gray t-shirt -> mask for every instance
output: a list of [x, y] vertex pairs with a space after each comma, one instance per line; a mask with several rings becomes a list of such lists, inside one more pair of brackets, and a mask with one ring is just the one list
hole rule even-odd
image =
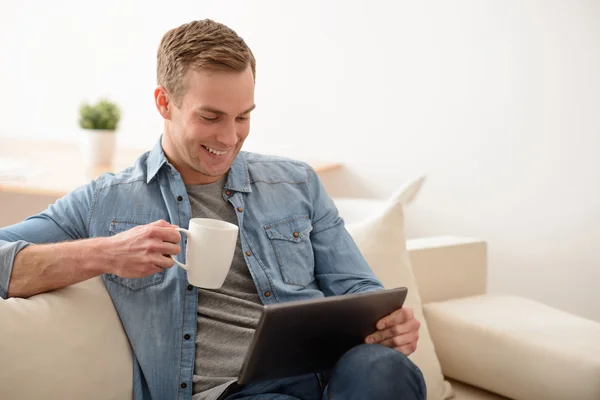
[[[228, 386], [236, 380], [244, 358], [251, 341], [261, 313], [262, 305], [242, 252], [239, 236], [231, 267], [223, 286], [217, 290], [199, 289], [195, 368], [193, 380], [193, 400], [216, 400]], [[226, 177], [215, 183], [204, 185], [185, 185], [191, 204], [193, 218], [212, 218], [238, 224], [237, 217], [232, 205], [223, 197], [223, 193]]]

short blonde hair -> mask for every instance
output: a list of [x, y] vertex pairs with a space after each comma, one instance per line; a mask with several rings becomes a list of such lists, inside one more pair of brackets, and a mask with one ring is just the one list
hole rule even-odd
[[186, 90], [185, 76], [189, 70], [201, 70], [243, 72], [250, 65], [254, 77], [256, 77], [256, 64], [255, 59], [250, 49], [242, 38], [234, 31], [225, 25], [209, 19], [205, 19], [184, 24], [167, 32], [163, 37], [160, 43], [157, 54], [157, 83], [165, 87], [171, 95], [175, 104], [179, 107]]

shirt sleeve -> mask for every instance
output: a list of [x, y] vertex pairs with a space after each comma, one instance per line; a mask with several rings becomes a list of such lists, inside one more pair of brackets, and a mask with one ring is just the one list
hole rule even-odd
[[353, 239], [345, 227], [344, 221], [340, 217], [333, 201], [327, 193], [320, 179], [314, 170], [309, 167], [308, 185], [313, 205], [312, 223], [313, 229], [310, 236], [315, 260], [315, 276], [321, 290], [328, 296], [356, 293], [380, 290], [384, 288], [373, 272]]
[[89, 224], [98, 185], [94, 181], [86, 185], [82, 186], [58, 200], [41, 213], [27, 218], [22, 222], [0, 229], [0, 298], [4, 299], [8, 298], [8, 289], [13, 266], [16, 255], [23, 249], [32, 244], [55, 243], [86, 238], [89, 236]]

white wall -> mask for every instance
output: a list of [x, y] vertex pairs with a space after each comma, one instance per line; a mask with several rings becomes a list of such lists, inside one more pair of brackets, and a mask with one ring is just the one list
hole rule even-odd
[[0, 14], [0, 74], [2, 85], [0, 134], [72, 137], [77, 134], [76, 115], [79, 102], [106, 94], [123, 106], [124, 116], [119, 137], [122, 145], [152, 145], [162, 128], [152, 104], [156, 47], [164, 31], [188, 20], [209, 17], [225, 22], [244, 36], [258, 57], [257, 105], [247, 149], [338, 160], [348, 166], [338, 182], [327, 182], [333, 195], [386, 197], [406, 179], [424, 171], [429, 178], [416, 204], [408, 212], [409, 231], [412, 236], [446, 233], [485, 237], [490, 245], [490, 289], [527, 295], [567, 310], [600, 320], [600, 253], [594, 247], [600, 240], [600, 50], [600, 1], [517, 0], [401, 1], [236, 1], [227, 3], [202, 1], [142, 2], [111, 0], [96, 2], [33, 0], [3, 4]]

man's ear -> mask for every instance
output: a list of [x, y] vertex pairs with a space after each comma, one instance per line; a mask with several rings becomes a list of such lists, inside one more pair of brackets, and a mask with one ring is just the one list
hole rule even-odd
[[163, 118], [167, 120], [171, 120], [171, 114], [173, 105], [167, 91], [163, 86], [159, 85], [154, 92], [155, 105], [158, 111]]

